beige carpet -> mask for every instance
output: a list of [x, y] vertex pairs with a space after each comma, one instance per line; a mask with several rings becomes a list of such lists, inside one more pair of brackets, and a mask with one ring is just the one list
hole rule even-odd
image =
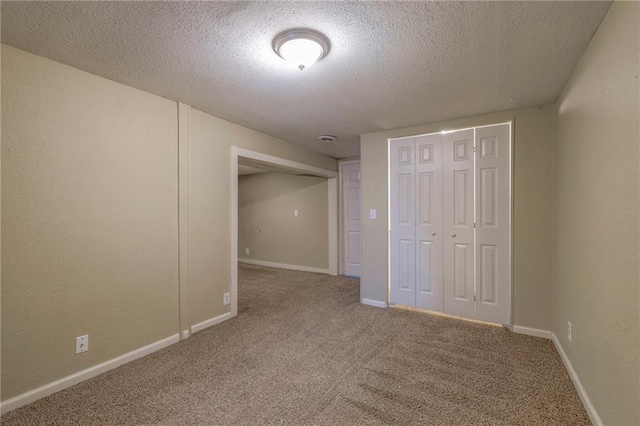
[[456, 425], [476, 424], [513, 425], [589, 424], [588, 418], [551, 341], [515, 334], [501, 328], [405, 310], [372, 308], [358, 303], [359, 283], [356, 279], [243, 265], [239, 272], [239, 316], [192, 336], [187, 340], [2, 416], [2, 425], [81, 424], [253, 425], [258, 424], [316, 425], [380, 425], [389, 424]]

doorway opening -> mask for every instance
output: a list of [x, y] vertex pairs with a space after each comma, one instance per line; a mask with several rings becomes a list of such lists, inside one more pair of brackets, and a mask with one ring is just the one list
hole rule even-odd
[[[238, 312], [238, 259], [247, 263], [261, 264], [265, 266], [287, 267], [292, 265], [280, 263], [262, 262], [246, 258], [239, 257], [238, 247], [239, 217], [239, 177], [240, 173], [247, 175], [275, 172], [312, 178], [316, 177], [326, 179], [327, 183], [326, 199], [327, 219], [326, 237], [327, 241], [327, 268], [308, 268], [314, 272], [322, 272], [331, 275], [338, 275], [338, 172], [321, 168], [233, 146], [231, 150], [231, 197], [230, 204], [231, 226], [231, 245], [230, 249], [231, 257], [230, 267], [231, 271], [231, 284], [230, 293], [231, 315], [236, 316]], [[294, 208], [290, 219], [295, 219], [305, 213]], [[259, 235], [262, 231], [258, 228], [252, 231]], [[243, 246], [243, 250], [249, 249], [249, 257], [251, 248]]]

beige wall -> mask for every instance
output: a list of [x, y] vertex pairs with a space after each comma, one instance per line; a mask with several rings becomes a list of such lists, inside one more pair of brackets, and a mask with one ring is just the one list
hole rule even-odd
[[[177, 231], [177, 136], [176, 103], [4, 45], [2, 45], [2, 400], [6, 399], [177, 333], [178, 252]], [[89, 333], [89, 352], [75, 356], [75, 337]]]
[[[179, 289], [178, 192], [178, 104], [2, 44], [2, 367], [2, 401], [178, 333], [179, 329]], [[332, 158], [185, 107], [190, 113], [188, 131], [189, 141], [188, 181], [182, 184], [188, 189], [189, 269], [189, 323], [193, 325], [228, 311], [221, 297], [230, 287], [230, 145], [237, 146], [336, 171], [338, 163]], [[76, 336], [89, 334], [89, 352], [78, 356], [74, 354]]]
[[[638, 79], [640, 74], [640, 3], [614, 2], [583, 56], [557, 103], [555, 162], [555, 229], [553, 329], [576, 371], [590, 399], [605, 424], [627, 425], [640, 424], [639, 345], [639, 235], [638, 231], [639, 205], [640, 88]], [[573, 342], [567, 340], [567, 320], [573, 323]]]
[[[547, 330], [551, 328], [551, 255], [552, 241], [553, 105], [541, 107], [522, 109], [411, 127], [361, 135], [362, 187], [362, 215], [362, 266], [361, 297], [379, 301], [387, 301], [388, 272], [387, 261], [388, 219], [387, 203], [388, 191], [387, 173], [388, 138], [392, 138], [497, 123], [514, 120], [514, 193], [513, 227], [514, 259], [513, 308], [514, 324]], [[377, 220], [369, 220], [368, 211], [373, 208], [378, 210]]]
[[243, 148], [334, 171], [337, 171], [337, 160], [307, 149], [225, 121], [196, 110], [192, 108], [190, 120], [189, 227], [190, 231], [189, 248], [190, 281], [189, 285], [190, 301], [190, 320], [192, 324], [207, 320], [230, 311], [230, 306], [223, 305], [223, 293], [230, 291], [230, 209], [228, 201], [230, 197], [230, 146], [235, 145]]
[[[328, 269], [328, 183], [326, 178], [303, 176], [274, 172], [239, 177], [238, 196], [238, 258], [248, 259], [324, 269]], [[245, 248], [250, 248], [250, 254], [246, 255]], [[299, 214], [296, 218], [293, 210], [298, 210]]]

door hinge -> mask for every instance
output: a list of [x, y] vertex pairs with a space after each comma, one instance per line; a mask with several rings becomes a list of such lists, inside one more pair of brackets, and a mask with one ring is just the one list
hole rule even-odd
[[474, 226], [473, 224], [474, 230], [476, 228], [476, 224], [474, 221]]
[[474, 294], [474, 303], [476, 300], [476, 296]]

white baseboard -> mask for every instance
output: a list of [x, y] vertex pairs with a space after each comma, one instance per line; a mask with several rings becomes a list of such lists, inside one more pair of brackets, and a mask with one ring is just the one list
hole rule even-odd
[[242, 258], [238, 258], [238, 262], [243, 263], [260, 266], [272, 267], [276, 268], [292, 270], [307, 272], [312, 272], [316, 273], [329, 274], [329, 269], [318, 268], [305, 266], [285, 264], [278, 263], [265, 261]]
[[381, 308], [387, 308], [387, 303], [385, 302], [368, 299], [363, 298], [362, 300], [361, 298], [361, 303], [365, 305]]
[[189, 338], [191, 333], [190, 330], [183, 330], [182, 333], [182, 340], [184, 340], [188, 338]]
[[543, 338], [548, 339], [552, 339], [552, 333], [551, 331], [533, 328], [515, 325], [513, 327], [513, 332], [526, 335]]
[[191, 334], [192, 334], [210, 327], [232, 318], [231, 312], [226, 313], [216, 317], [212, 318], [191, 326]]
[[552, 331], [552, 340], [572, 380], [582, 402], [593, 425], [598, 426], [604, 425], [590, 400], [580, 380], [569, 359], [561, 345], [556, 335]]
[[180, 335], [177, 333], [166, 338], [107, 361], [60, 379], [4, 401], [0, 403], [0, 413], [3, 414], [28, 404], [103, 373], [127, 363], [157, 351], [168, 346], [178, 342]]

